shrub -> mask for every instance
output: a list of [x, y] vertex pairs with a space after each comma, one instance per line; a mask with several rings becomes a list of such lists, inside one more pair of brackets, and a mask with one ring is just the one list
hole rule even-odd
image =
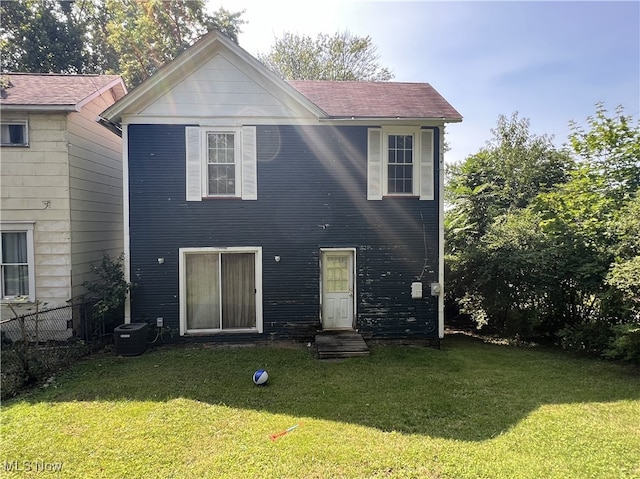
[[612, 331], [613, 335], [608, 347], [603, 351], [603, 356], [609, 358], [618, 359], [635, 363], [640, 365], [640, 323], [627, 323], [613, 326]]
[[609, 347], [613, 335], [612, 326], [609, 322], [594, 320], [580, 323], [563, 328], [557, 333], [562, 347], [567, 350], [599, 356]]
[[107, 253], [104, 253], [100, 265], [91, 264], [91, 271], [98, 276], [97, 280], [83, 282], [83, 286], [89, 293], [92, 298], [96, 300], [95, 309], [96, 313], [106, 318], [110, 318], [121, 313], [127, 295], [133, 284], [125, 281], [123, 267], [124, 253], [120, 254], [114, 261]]

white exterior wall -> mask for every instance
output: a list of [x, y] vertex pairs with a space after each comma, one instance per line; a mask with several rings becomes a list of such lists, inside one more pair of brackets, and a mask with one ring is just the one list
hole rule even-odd
[[72, 293], [74, 297], [83, 292], [82, 282], [97, 278], [90, 271], [91, 264], [98, 265], [101, 261], [103, 253], [107, 253], [114, 260], [124, 251], [123, 210], [123, 192], [121, 138], [96, 122], [98, 115], [114, 102], [109, 91], [83, 106], [82, 112], [73, 112], [68, 116], [70, 200], [72, 271]]
[[[95, 121], [97, 116], [115, 101], [109, 91], [81, 107], [81, 112], [63, 113], [2, 112], [3, 120], [18, 119], [28, 121], [29, 147], [1, 147], [0, 152], [0, 218], [2, 223], [33, 222], [34, 241], [35, 298], [50, 307], [66, 305], [68, 300], [82, 293], [82, 282], [96, 278], [90, 271], [90, 264], [99, 264], [105, 251], [114, 259], [124, 250], [123, 227], [123, 197], [121, 139]], [[4, 306], [1, 313], [3, 318], [10, 314]]]
[[[218, 54], [195, 71], [161, 97], [145, 108], [139, 115], [145, 118], [184, 116], [185, 112], [194, 117], [206, 119], [213, 123], [220, 118], [230, 118], [237, 122], [239, 118], [288, 118], [301, 116], [299, 111], [294, 111], [255, 81], [255, 79], [228, 60], [222, 54]], [[303, 116], [308, 116], [309, 112], [303, 112]]]
[[0, 177], [0, 208], [2, 222], [22, 221], [34, 222], [35, 295], [38, 300], [48, 303], [49, 307], [64, 305], [71, 296], [71, 235], [69, 189], [68, 138], [66, 113], [3, 113], [3, 119], [27, 119], [29, 132], [29, 147], [2, 147], [0, 151], [1, 158]]

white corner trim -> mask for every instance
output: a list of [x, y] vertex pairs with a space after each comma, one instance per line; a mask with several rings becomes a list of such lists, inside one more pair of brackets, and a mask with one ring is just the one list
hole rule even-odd
[[444, 338], [444, 298], [445, 272], [444, 253], [445, 255], [444, 243], [445, 239], [444, 234], [444, 142], [444, 133], [445, 127], [443, 124], [440, 128], [438, 151], [438, 208], [438, 249], [439, 260], [438, 271], [438, 281], [440, 285], [440, 293], [438, 296], [438, 332], [440, 340]]
[[[128, 162], [128, 126], [123, 124], [121, 141], [122, 143], [122, 160], [123, 182], [123, 211], [124, 245], [124, 276], [127, 283], [131, 282], [131, 269], [130, 246], [130, 220], [129, 185]], [[125, 305], [124, 320], [125, 324], [131, 323], [131, 299], [129, 293], [126, 298]]]

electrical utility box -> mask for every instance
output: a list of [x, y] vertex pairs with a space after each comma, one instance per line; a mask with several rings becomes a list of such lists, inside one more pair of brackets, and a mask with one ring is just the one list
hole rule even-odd
[[114, 329], [114, 334], [115, 354], [123, 356], [133, 356], [140, 355], [146, 351], [147, 345], [148, 323], [130, 323], [128, 324], [122, 324]]
[[421, 299], [423, 296], [422, 285], [423, 287], [422, 282], [413, 282], [411, 285], [411, 295], [412, 299]]

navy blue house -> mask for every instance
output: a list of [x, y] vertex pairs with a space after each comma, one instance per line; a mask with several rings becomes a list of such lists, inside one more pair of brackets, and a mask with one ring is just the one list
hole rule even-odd
[[427, 83], [283, 81], [229, 39], [213, 31], [102, 114], [103, 120], [121, 127], [125, 170], [125, 268], [128, 279], [136, 284], [127, 305], [126, 322], [154, 322], [159, 317], [182, 337], [215, 339], [310, 338], [320, 330], [357, 330], [366, 337], [407, 337], [438, 338], [443, 336], [443, 140], [445, 123], [462, 121], [461, 116]]

